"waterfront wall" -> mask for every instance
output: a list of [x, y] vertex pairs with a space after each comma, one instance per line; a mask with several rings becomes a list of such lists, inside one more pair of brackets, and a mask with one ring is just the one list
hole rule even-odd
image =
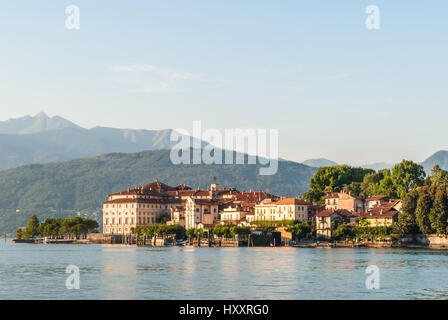
[[88, 238], [91, 243], [111, 243], [111, 240], [112, 236], [110, 235], [106, 235], [102, 233], [91, 233]]
[[417, 245], [433, 247], [448, 247], [448, 236], [442, 236], [434, 234], [423, 235], [421, 234], [416, 234], [412, 235], [408, 235], [404, 236], [401, 240], [402, 245]]

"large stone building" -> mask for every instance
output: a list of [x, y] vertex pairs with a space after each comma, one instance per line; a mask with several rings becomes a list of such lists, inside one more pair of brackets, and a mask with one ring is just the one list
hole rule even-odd
[[115, 193], [108, 196], [108, 201], [103, 202], [103, 233], [108, 234], [128, 234], [133, 232], [136, 227], [156, 223], [164, 216], [169, 218], [171, 213], [171, 209], [183, 204], [182, 199], [174, 197], [168, 194], [167, 191], [175, 191], [177, 187], [170, 187], [156, 180], [144, 186], [139, 186]]
[[363, 213], [365, 210], [365, 202], [364, 198], [357, 196], [353, 195], [349, 192], [342, 191], [338, 193], [331, 193], [324, 197], [326, 209], [331, 210], [346, 210], [350, 211]]
[[160, 182], [156, 179], [152, 182], [143, 186], [139, 186], [108, 195], [108, 200], [103, 203], [103, 234], [128, 234], [133, 232], [137, 226], [143, 226], [149, 224], [157, 223], [162, 220], [171, 220], [167, 223], [181, 225], [187, 228], [194, 228], [209, 227], [220, 223], [220, 211], [227, 207], [249, 202], [257, 203], [268, 197], [279, 200], [279, 197], [260, 191], [241, 192], [234, 188], [225, 188], [219, 189], [216, 182], [212, 183], [208, 190], [192, 189], [184, 184], [172, 187]]

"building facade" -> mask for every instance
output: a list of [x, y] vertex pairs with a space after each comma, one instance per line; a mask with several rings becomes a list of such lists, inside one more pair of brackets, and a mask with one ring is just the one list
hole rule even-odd
[[219, 220], [218, 201], [211, 199], [196, 199], [189, 197], [186, 202], [185, 213], [185, 227], [187, 230], [193, 228], [197, 228], [212, 227], [217, 224]]
[[309, 209], [312, 204], [305, 201], [299, 198], [288, 198], [284, 199], [281, 199], [277, 201], [273, 201], [270, 199], [265, 199], [255, 206], [255, 221], [273, 221], [296, 220], [308, 220], [308, 215]]

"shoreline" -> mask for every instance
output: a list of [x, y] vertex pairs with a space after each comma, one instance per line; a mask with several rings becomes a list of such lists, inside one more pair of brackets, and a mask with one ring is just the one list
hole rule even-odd
[[270, 246], [210, 246], [204, 245], [200, 246], [194, 245], [143, 245], [120, 243], [111, 243], [94, 241], [90, 241], [87, 239], [61, 239], [45, 242], [41, 239], [32, 240], [30, 239], [23, 239], [19, 240], [10, 238], [13, 244], [98, 244], [116, 247], [143, 247], [148, 248], [175, 247], [198, 248], [204, 247], [209, 248], [270, 248], [274, 249], [281, 248], [297, 248], [332, 249], [367, 249], [423, 249], [444, 250], [448, 250], [448, 246], [438, 245], [432, 245], [393, 243], [385, 243], [381, 242], [375, 243], [361, 243], [357, 244], [341, 243], [332, 243], [328, 242], [322, 243], [299, 243], [292, 245]]

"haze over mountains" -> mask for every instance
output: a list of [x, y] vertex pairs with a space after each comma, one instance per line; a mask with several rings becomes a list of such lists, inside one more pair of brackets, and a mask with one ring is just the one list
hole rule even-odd
[[[303, 162], [301, 163], [303, 164], [314, 167], [333, 166], [341, 165], [336, 162], [323, 158], [319, 158], [317, 159], [310, 159]], [[367, 164], [365, 165], [361, 165], [361, 167], [369, 169], [373, 169], [377, 171], [385, 168], [389, 169], [393, 167], [393, 164], [390, 164], [382, 162], [378, 162], [378, 163]]]
[[[60, 117], [48, 117], [44, 112], [32, 117], [28, 116], [16, 119], [0, 122], [0, 171], [0, 191], [3, 196], [0, 200], [0, 232], [11, 232], [18, 226], [23, 225], [32, 213], [37, 213], [41, 219], [52, 216], [72, 216], [79, 210], [96, 219], [100, 219], [101, 214], [98, 210], [107, 193], [123, 189], [130, 185], [143, 184], [157, 177], [169, 184], [186, 183], [193, 187], [206, 187], [214, 175], [223, 186], [233, 186], [242, 190], [257, 189], [284, 196], [296, 196], [307, 190], [310, 179], [314, 174], [317, 167], [337, 165], [334, 161], [322, 158], [308, 160], [302, 163], [284, 160], [280, 161], [277, 174], [270, 176], [261, 176], [257, 174], [260, 165], [173, 165], [169, 159], [170, 148], [172, 144], [170, 140], [172, 129], [160, 130], [139, 130], [98, 127], [86, 129]], [[428, 173], [435, 163], [448, 170], [448, 151], [439, 151], [421, 163]], [[377, 170], [393, 166], [386, 163], [377, 163], [363, 166]]]
[[339, 164], [335, 162], [324, 158], [319, 158], [317, 159], [309, 159], [303, 162], [302, 163], [302, 164], [307, 165], [313, 167], [333, 166], [335, 166]]
[[[97, 127], [90, 129], [85, 129], [70, 121], [58, 116], [50, 117], [42, 112], [34, 116], [27, 116], [0, 122], [0, 170], [5, 170], [32, 163], [45, 163], [92, 157], [102, 154], [117, 152], [130, 153], [151, 150], [169, 149], [172, 145], [170, 138], [172, 129], [158, 130], [143, 130]], [[438, 164], [444, 169], [448, 169], [448, 151], [439, 151], [421, 163], [428, 173], [434, 164]], [[336, 162], [323, 158], [305, 160], [302, 164], [313, 167], [330, 166], [338, 165]], [[362, 165], [362, 167], [377, 170], [388, 168], [392, 168], [393, 164], [380, 162], [371, 164]]]
[[58, 116], [48, 117], [44, 112], [40, 112], [34, 117], [28, 115], [24, 117], [12, 119], [2, 122], [0, 122], [0, 134], [28, 134], [49, 131], [58, 130], [68, 128], [82, 128], [77, 125], [69, 121]]
[[98, 127], [90, 129], [85, 129], [69, 121], [57, 116], [49, 117], [43, 112], [33, 117], [29, 116], [0, 122], [0, 170], [14, 168], [25, 164], [54, 162], [95, 156], [101, 154], [115, 152], [131, 153], [146, 150], [169, 149], [171, 145], [170, 138], [172, 129], [160, 130], [139, 130]]

